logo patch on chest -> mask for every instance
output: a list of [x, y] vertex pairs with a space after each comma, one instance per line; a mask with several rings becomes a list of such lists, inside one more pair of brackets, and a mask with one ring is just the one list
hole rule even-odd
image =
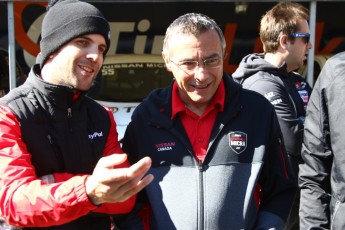
[[100, 132], [94, 132], [93, 134], [89, 134], [88, 136], [90, 140], [94, 140], [92, 139], [97, 138], [103, 137], [103, 135], [102, 131]]
[[244, 133], [239, 131], [233, 131], [228, 134], [229, 136], [229, 145], [232, 150], [238, 154], [242, 153], [246, 148], [247, 146], [247, 134]]
[[172, 151], [174, 146], [176, 145], [175, 142], [167, 142], [165, 143], [161, 143], [155, 144], [155, 146], [156, 150], [160, 152], [161, 151]]

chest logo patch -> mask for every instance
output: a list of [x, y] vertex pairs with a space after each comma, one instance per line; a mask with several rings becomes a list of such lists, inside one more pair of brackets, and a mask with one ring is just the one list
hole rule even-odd
[[167, 142], [165, 143], [161, 143], [155, 144], [155, 146], [156, 150], [160, 152], [161, 151], [172, 151], [174, 146], [177, 144], [174, 142]]
[[247, 134], [239, 131], [233, 131], [228, 134], [229, 138], [229, 145], [232, 150], [238, 154], [242, 153], [246, 148], [247, 146]]

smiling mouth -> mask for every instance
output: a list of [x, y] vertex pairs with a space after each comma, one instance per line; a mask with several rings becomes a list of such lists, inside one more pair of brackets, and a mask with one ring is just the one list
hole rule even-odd
[[81, 69], [89, 73], [93, 73], [95, 71], [93, 69], [85, 66], [80, 66]]
[[196, 89], [205, 89], [211, 84], [207, 84], [203, 85], [194, 85], [192, 86]]

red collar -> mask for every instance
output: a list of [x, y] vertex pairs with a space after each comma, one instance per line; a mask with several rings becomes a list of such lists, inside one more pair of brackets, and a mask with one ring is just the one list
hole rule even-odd
[[[172, 96], [172, 112], [171, 119], [174, 119], [176, 115], [180, 112], [185, 111], [188, 109], [185, 105], [181, 98], [179, 97], [178, 92], [178, 86], [176, 82], [176, 80], [173, 85]], [[210, 106], [211, 107], [218, 109], [218, 111], [223, 111], [224, 107], [225, 92], [225, 88], [223, 80], [222, 80], [219, 85], [219, 86], [211, 103]]]

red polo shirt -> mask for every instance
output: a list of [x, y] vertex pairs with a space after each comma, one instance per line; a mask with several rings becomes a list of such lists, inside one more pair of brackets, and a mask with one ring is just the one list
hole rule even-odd
[[195, 157], [200, 161], [204, 161], [206, 154], [210, 136], [217, 114], [222, 111], [224, 107], [225, 89], [223, 81], [222, 80], [210, 105], [203, 113], [200, 117], [187, 108], [184, 103], [178, 95], [178, 87], [176, 81], [173, 86], [172, 99], [172, 114], [171, 119], [178, 115], [180, 118], [187, 134], [192, 145]]

